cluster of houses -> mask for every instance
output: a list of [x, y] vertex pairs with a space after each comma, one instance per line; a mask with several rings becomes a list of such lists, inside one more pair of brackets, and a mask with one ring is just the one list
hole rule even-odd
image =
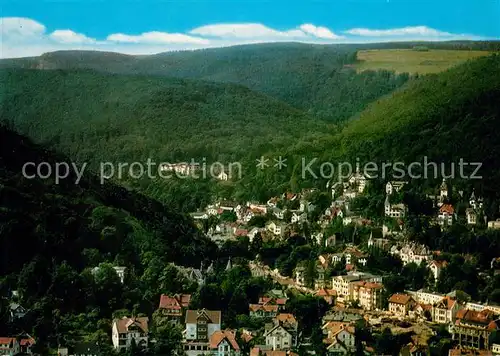
[[452, 293], [445, 295], [437, 294], [424, 291], [413, 292], [409, 291], [407, 293], [395, 294], [390, 297], [389, 302], [389, 310], [392, 314], [401, 318], [407, 318], [415, 320], [427, 320], [439, 324], [444, 324], [448, 326], [448, 330], [461, 348], [477, 350], [490, 350], [499, 346], [497, 345], [490, 346], [489, 339], [492, 332], [500, 330], [500, 306], [488, 305], [484, 305], [470, 302], [466, 303], [462, 303], [455, 299]]
[[[248, 342], [256, 337], [261, 337], [265, 342], [261, 345], [256, 345], [251, 351], [251, 355], [266, 355], [270, 352], [288, 352], [291, 356], [290, 350], [298, 345], [298, 323], [293, 314], [287, 313], [286, 308], [287, 297], [281, 290], [270, 291], [268, 295], [260, 297], [258, 303], [249, 305], [249, 313], [251, 317], [264, 320], [266, 324], [261, 336], [245, 330], [241, 332], [237, 342], [237, 330], [222, 329], [222, 312], [218, 310], [196, 310], [190, 309], [191, 295], [186, 294], [166, 295], [161, 295], [158, 312], [160, 318], [173, 325], [182, 325], [184, 330], [182, 343], [185, 354], [189, 356], [203, 355], [230, 356], [241, 355], [241, 342]], [[129, 349], [132, 343], [145, 348], [148, 344], [148, 318], [124, 318], [113, 320], [113, 347], [118, 350]]]

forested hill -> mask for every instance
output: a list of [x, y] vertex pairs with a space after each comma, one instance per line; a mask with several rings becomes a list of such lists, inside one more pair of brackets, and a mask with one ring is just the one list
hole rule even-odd
[[[111, 312], [118, 309], [132, 309], [138, 306], [145, 311], [152, 310], [156, 305], [161, 286], [158, 275], [170, 262], [198, 268], [202, 259], [213, 259], [216, 255], [216, 246], [199, 232], [188, 218], [177, 214], [155, 201], [112, 184], [100, 185], [99, 181], [88, 173], [75, 186], [76, 175], [72, 173], [58, 184], [52, 179], [29, 179], [23, 177], [22, 168], [25, 162], [48, 162], [54, 170], [56, 162], [71, 162], [64, 157], [59, 156], [0, 126], [0, 277], [0, 296], [6, 296], [10, 290], [18, 290], [21, 296], [21, 303], [30, 310], [24, 331], [35, 334], [42, 347], [49, 342], [53, 345], [64, 340], [54, 338], [70, 323], [74, 323], [80, 313], [85, 316], [86, 324], [80, 323], [77, 330], [85, 331], [87, 323], [95, 333], [97, 320], [111, 317]], [[129, 281], [125, 289], [109, 275], [100, 275], [94, 282], [89, 271], [102, 263], [127, 267]], [[0, 320], [0, 332], [6, 326], [6, 320]], [[31, 167], [26, 171], [30, 175], [36, 171]], [[0, 312], [0, 319], [7, 315]]]
[[[459, 175], [458, 163], [461, 158], [466, 162], [482, 162], [482, 167], [478, 174], [484, 178], [480, 180], [470, 180], [462, 183], [483, 190], [483, 195], [493, 197], [498, 195], [498, 185], [500, 181], [500, 135], [497, 129], [500, 125], [500, 55], [494, 55], [471, 61], [441, 73], [427, 76], [414, 80], [406, 87], [372, 104], [352, 121], [339, 133], [314, 145], [309, 145], [300, 142], [289, 148], [288, 154], [298, 159], [303, 156], [310, 157], [319, 157], [318, 162], [342, 162], [348, 160], [354, 164], [357, 157], [362, 162], [405, 162], [407, 166], [412, 162], [422, 162], [426, 155], [429, 162], [446, 163], [448, 175], [453, 161], [457, 166], [455, 175]], [[422, 183], [438, 184], [434, 181], [422, 179]], [[466, 167], [465, 172], [470, 174], [474, 167]], [[430, 169], [430, 176], [434, 175]]]
[[147, 157], [157, 162], [172, 162], [196, 160], [239, 160], [246, 155], [288, 145], [291, 140], [313, 133], [329, 131], [329, 125], [266, 95], [254, 92], [243, 86], [179, 79], [104, 74], [91, 71], [63, 71], [9, 70], [0, 71], [0, 93], [2, 119], [19, 131], [66, 154], [77, 161], [94, 163], [104, 161], [123, 162], [146, 161]]
[[93, 69], [99, 71], [120, 74], [148, 75], [198, 79], [243, 85], [251, 89], [271, 96], [299, 109], [307, 110], [315, 116], [335, 122], [345, 120], [365, 108], [368, 103], [390, 92], [405, 83], [409, 79], [407, 74], [396, 75], [386, 71], [357, 73], [355, 69], [348, 67], [356, 62], [356, 51], [359, 46], [351, 45], [335, 46], [292, 43], [251, 45], [193, 51], [174, 52], [148, 56], [130, 56], [114, 53], [75, 51], [64, 51], [49, 53], [33, 58], [5, 60], [0, 61], [0, 67], [7, 68], [55, 69]]

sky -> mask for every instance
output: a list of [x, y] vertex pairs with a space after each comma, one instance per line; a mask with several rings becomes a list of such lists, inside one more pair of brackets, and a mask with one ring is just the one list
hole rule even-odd
[[436, 41], [466, 39], [500, 39], [500, 0], [324, 0], [320, 1], [218, 0], [1, 0], [0, 15], [0, 57], [8, 58], [40, 55], [48, 51], [77, 49], [110, 51], [131, 54], [149, 54], [175, 50], [228, 46], [237, 44], [292, 41], [310, 43], [354, 43], [423, 40]]

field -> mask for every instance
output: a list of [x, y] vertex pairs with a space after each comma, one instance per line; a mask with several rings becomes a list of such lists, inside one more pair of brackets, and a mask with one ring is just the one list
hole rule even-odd
[[407, 49], [393, 49], [389, 50], [366, 50], [358, 52], [358, 59], [359, 63], [355, 65], [358, 71], [385, 69], [394, 71], [398, 73], [425, 74], [436, 73], [443, 71], [467, 60], [476, 58], [487, 55], [491, 52], [485, 51], [447, 50], [434, 50], [422, 51]]

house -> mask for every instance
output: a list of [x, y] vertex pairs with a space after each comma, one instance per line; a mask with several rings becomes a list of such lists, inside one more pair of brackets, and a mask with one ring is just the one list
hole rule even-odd
[[181, 323], [184, 311], [188, 308], [191, 298], [191, 294], [177, 294], [171, 297], [167, 295], [162, 294], [160, 298], [159, 310], [162, 316], [165, 316], [167, 319], [175, 324], [179, 324]]
[[454, 216], [455, 211], [453, 206], [450, 204], [444, 204], [440, 207], [439, 211], [437, 221], [438, 219], [438, 224], [442, 226], [450, 226], [453, 224]]
[[451, 323], [455, 321], [455, 317], [460, 308], [459, 303], [455, 300], [449, 297], [445, 297], [439, 302], [433, 305], [432, 312], [432, 318], [433, 322], [441, 324], [447, 324]]
[[267, 324], [265, 327], [265, 331], [264, 335], [267, 346], [271, 346], [273, 350], [288, 350], [297, 346], [298, 334], [298, 324], [294, 316], [288, 313], [281, 313], [276, 316], [272, 324]]
[[33, 346], [36, 343], [34, 338], [33, 338], [28, 335], [27, 335], [24, 337], [20, 338], [19, 342], [20, 346], [20, 350], [22, 352], [20, 353], [32, 355], [32, 350], [31, 350]]
[[353, 286], [350, 282], [359, 281], [361, 277], [354, 275], [342, 275], [340, 276], [336, 276], [332, 278], [332, 289], [336, 291], [337, 295], [341, 302], [347, 301], [351, 299]]
[[488, 224], [488, 229], [500, 229], [500, 219], [498, 219], [494, 221], [489, 221]]
[[277, 316], [279, 307], [277, 306], [279, 305], [275, 305], [269, 304], [271, 305], [253, 304], [249, 304], [249, 313], [250, 317], [259, 318], [272, 318]]
[[308, 214], [295, 211], [292, 214], [291, 219], [291, 223], [297, 223], [306, 222], [307, 220], [307, 215]]
[[221, 330], [221, 311], [215, 311], [203, 309], [201, 310], [186, 310], [185, 324], [186, 326], [185, 336], [186, 340], [201, 341], [208, 342], [213, 334], [214, 333]]
[[402, 317], [408, 316], [408, 312], [414, 308], [415, 302], [412, 297], [406, 294], [393, 294], [389, 299], [389, 311], [395, 315]]
[[258, 303], [261, 305], [277, 305], [280, 311], [284, 310], [288, 299], [285, 295], [273, 296], [272, 295], [272, 293], [268, 293], [268, 294], [272, 296], [265, 296], [260, 297]]
[[469, 200], [469, 203], [473, 210], [479, 210], [483, 208], [483, 200], [481, 197], [477, 198], [476, 199], [475, 192], [473, 191]]
[[367, 255], [356, 248], [352, 247], [349, 247], [344, 250], [344, 257], [347, 265], [348, 264], [359, 264], [363, 266], [367, 265]]
[[114, 319], [112, 325], [112, 338], [113, 346], [116, 350], [120, 351], [124, 349], [127, 350], [132, 345], [132, 339], [139, 348], [146, 348], [148, 344], [148, 323], [149, 319], [146, 317], [124, 317], [120, 319]]
[[24, 318], [27, 312], [27, 310], [19, 304], [14, 302], [13, 302], [9, 304], [9, 318], [10, 322], [12, 322], [16, 320]]
[[193, 219], [194, 220], [207, 220], [209, 216], [206, 212], [194, 212], [189, 214]]
[[211, 354], [215, 356], [240, 356], [240, 347], [236, 340], [235, 332], [231, 330], [225, 330], [223, 331], [217, 331], [213, 333], [210, 339], [210, 346]]
[[355, 353], [356, 349], [355, 334], [355, 328], [353, 324], [348, 324], [343, 322], [333, 321], [329, 321], [322, 326], [322, 330], [326, 337], [323, 341], [327, 346], [327, 355], [344, 355], [348, 354]]
[[347, 178], [347, 183], [344, 183], [344, 188], [346, 188], [351, 187], [356, 189], [359, 193], [363, 193], [367, 183], [367, 179], [365, 175], [360, 173], [358, 168], [357, 168], [355, 173], [350, 175], [348, 179]]
[[114, 268], [119, 278], [121, 283], [123, 284], [124, 283], [126, 267], [116, 266], [112, 268]]
[[277, 207], [279, 199], [278, 197], [273, 197], [268, 200], [266, 204], [270, 207], [273, 208]]
[[447, 266], [447, 261], [442, 261], [432, 260], [428, 263], [428, 267], [433, 275], [435, 281], [437, 281], [443, 268]]
[[404, 181], [391, 181], [386, 183], [386, 193], [387, 195], [391, 195], [395, 192], [398, 192], [408, 183]]
[[384, 207], [385, 214], [387, 217], [398, 218], [402, 218], [406, 216], [407, 209], [405, 204], [401, 203], [397, 204], [391, 204], [389, 200], [389, 195], [387, 195], [385, 200]]
[[370, 233], [370, 236], [367, 242], [367, 244], [368, 248], [372, 248], [375, 247], [381, 249], [387, 250], [390, 244], [390, 240], [389, 239], [379, 238], [373, 238], [373, 233]]
[[461, 309], [456, 314], [456, 321], [452, 325], [451, 330], [452, 338], [462, 347], [479, 350], [489, 350], [489, 337], [492, 332], [500, 329], [500, 324], [499, 320], [495, 320], [493, 312], [489, 310], [477, 311], [466, 309]]
[[238, 206], [239, 204], [235, 202], [226, 200], [224, 200], [218, 203], [220, 209], [224, 210], [222, 211], [234, 212]]
[[335, 305], [335, 301], [337, 294], [335, 290], [331, 289], [322, 288], [317, 291], [315, 295], [322, 298], [330, 305]]
[[301, 266], [297, 266], [295, 270], [295, 283], [300, 286], [303, 286], [305, 283], [304, 276], [305, 272], [305, 268]]
[[223, 171], [222, 171], [215, 177], [219, 180], [224, 181], [228, 181], [229, 177], [228, 174]]
[[382, 308], [382, 292], [383, 288], [382, 284], [378, 283], [369, 282], [363, 281], [352, 282], [354, 287], [352, 289], [353, 293], [352, 300], [355, 300], [359, 301], [359, 305], [365, 310], [376, 310]]
[[17, 339], [13, 337], [0, 337], [0, 354], [3, 356], [11, 356], [16, 355], [20, 353], [20, 345]]
[[466, 214], [467, 224], [472, 225], [476, 225], [477, 223], [477, 216], [478, 218], [476, 211], [472, 208], [467, 208], [466, 210]]
[[265, 330], [264, 336], [266, 341], [265, 340], [266, 345], [271, 347], [273, 351], [274, 350], [290, 350], [293, 346], [293, 338], [292, 334], [288, 331], [282, 325], [276, 324], [278, 325], [272, 324]]
[[415, 263], [419, 265], [424, 261], [429, 260], [432, 256], [431, 252], [426, 246], [418, 244], [412, 242], [412, 243], [407, 244], [400, 248], [396, 245], [391, 248], [390, 252], [391, 254], [399, 256], [403, 263], [405, 265], [409, 263]]
[[286, 224], [280, 223], [271, 222], [266, 225], [266, 230], [270, 232], [274, 235], [278, 237], [282, 237], [284, 235], [286, 227]]
[[284, 219], [284, 215], [286, 211], [286, 210], [281, 209], [277, 208], [273, 208], [272, 211], [273, 214], [277, 219], [282, 220]]
[[446, 297], [443, 294], [431, 293], [422, 289], [420, 290], [415, 292], [411, 291], [407, 291], [407, 294], [411, 295], [412, 297], [417, 303], [422, 304], [433, 305], [441, 301]]

